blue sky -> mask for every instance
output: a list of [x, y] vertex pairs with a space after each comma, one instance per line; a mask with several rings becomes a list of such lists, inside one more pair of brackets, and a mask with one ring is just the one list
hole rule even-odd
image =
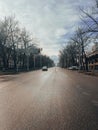
[[[48, 54], [50, 56], [54, 55], [58, 55], [59, 51], [68, 39], [68, 38], [74, 31], [78, 25], [80, 20], [79, 15], [79, 7], [82, 6], [83, 8], [87, 8], [95, 5], [95, 0], [52, 0], [15, 0], [17, 1], [11, 0], [0, 0], [0, 18], [2, 18], [5, 16], [15, 15], [17, 20], [19, 20], [20, 24], [24, 27], [25, 26], [28, 31], [33, 34], [34, 37], [38, 38], [39, 42], [40, 40], [40, 45], [43, 49], [43, 53], [46, 54]], [[64, 37], [61, 36], [65, 35], [64, 36]]]

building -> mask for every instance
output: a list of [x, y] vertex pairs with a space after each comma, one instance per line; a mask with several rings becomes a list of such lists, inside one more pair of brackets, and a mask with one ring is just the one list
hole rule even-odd
[[94, 73], [94, 71], [98, 72], [98, 43], [96, 44], [92, 47], [92, 52], [87, 55], [88, 66], [88, 70], [93, 71]]

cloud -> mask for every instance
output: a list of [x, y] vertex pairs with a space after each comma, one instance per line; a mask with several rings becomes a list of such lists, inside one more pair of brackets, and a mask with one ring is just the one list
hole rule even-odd
[[21, 25], [26, 27], [34, 36], [38, 38], [40, 42], [40, 47], [41, 45], [44, 49], [43, 52], [46, 53], [48, 53], [50, 55], [58, 54], [59, 48], [60, 48], [60, 44], [65, 42], [75, 29], [75, 28], [79, 22], [79, 12], [78, 10], [79, 6], [82, 6], [86, 8], [91, 5], [96, 4], [91, 0], [87, 1], [83, 0], [19, 0], [15, 1], [11, 0], [0, 0], [0, 18], [2, 18], [4, 16], [15, 15], [18, 20], [20, 21]]

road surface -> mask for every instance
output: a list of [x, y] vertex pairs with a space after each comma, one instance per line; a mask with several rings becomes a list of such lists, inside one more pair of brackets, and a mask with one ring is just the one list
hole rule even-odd
[[75, 71], [71, 71], [58, 68], [53, 68], [48, 71], [42, 72], [41, 70], [32, 72], [24, 73], [16, 75], [10, 75], [0, 76], [0, 130], [98, 130], [98, 77], [89, 76], [87, 75], [81, 74]]

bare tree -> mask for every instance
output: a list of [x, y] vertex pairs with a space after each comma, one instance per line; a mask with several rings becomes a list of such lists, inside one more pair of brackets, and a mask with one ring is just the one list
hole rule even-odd
[[[34, 62], [36, 59], [34, 61], [33, 58], [36, 53], [36, 58], [42, 49], [38, 48], [36, 44], [38, 43], [37, 40], [35, 42], [34, 38], [32, 38], [30, 34], [25, 28], [21, 29], [18, 22], [15, 18], [15, 17], [10, 16], [12, 17], [6, 17], [1, 21], [0, 22], [0, 63], [1, 61], [3, 63], [1, 67], [1, 63], [0, 64], [0, 70], [1, 68], [9, 69], [9, 67], [15, 68], [13, 69], [16, 71], [18, 71], [20, 66], [23, 69], [25, 69], [25, 67], [28, 71], [30, 66], [32, 69], [34, 66]], [[49, 57], [41, 55], [43, 62], [44, 65], [47, 61], [47, 64], [53, 63], [49, 58]], [[37, 66], [41, 67], [40, 66], [40, 59], [39, 61], [37, 60]]]
[[[28, 33], [24, 27], [21, 32], [21, 42], [22, 42], [22, 48], [25, 55], [26, 56], [26, 66], [27, 66], [27, 70], [29, 70], [29, 56], [30, 56], [30, 52], [29, 52], [30, 47], [33, 47], [35, 45], [33, 44], [33, 39], [30, 37], [30, 34]], [[25, 65], [25, 63], [23, 59], [23, 66]], [[24, 59], [25, 59], [25, 58]]]
[[77, 45], [72, 41], [68, 42], [68, 44], [66, 45], [67, 46], [63, 48], [60, 52], [59, 59], [59, 63], [62, 68], [67, 68], [71, 66], [78, 66], [77, 59]]
[[87, 33], [84, 33], [84, 31], [82, 28], [78, 28], [75, 33], [73, 37], [71, 38], [74, 42], [75, 43], [77, 44], [78, 54], [79, 52], [78, 56], [79, 54], [79, 63], [82, 68], [80, 69], [84, 69], [85, 67], [84, 68], [84, 63], [83, 58], [85, 54], [85, 47], [88, 45], [89, 41], [88, 43], [89, 39], [89, 36], [85, 34]]
[[[14, 48], [15, 44], [14, 45], [15, 40], [14, 39], [16, 37], [15, 33], [19, 30], [17, 30], [18, 28], [17, 27], [17, 23], [14, 19], [14, 17], [5, 17], [5, 18], [2, 22], [1, 20], [0, 29], [0, 43], [2, 51], [2, 55], [1, 55], [3, 60], [3, 64], [4, 68], [8, 68], [10, 55], [11, 55], [12, 48]], [[14, 42], [12, 41], [14, 40]]]

